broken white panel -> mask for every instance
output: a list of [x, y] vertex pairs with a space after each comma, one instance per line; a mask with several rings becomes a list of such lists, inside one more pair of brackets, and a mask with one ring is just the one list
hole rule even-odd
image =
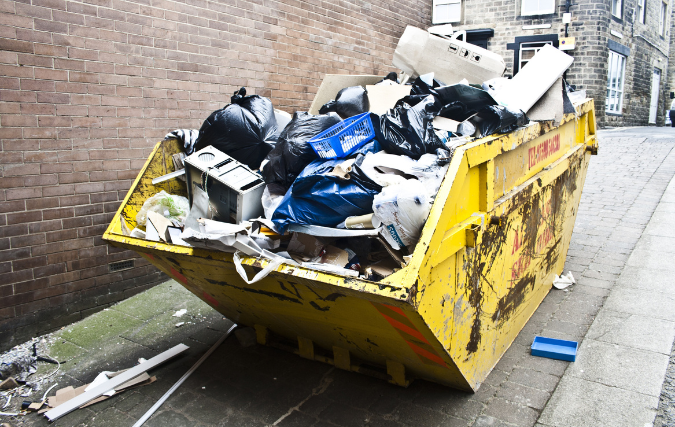
[[366, 88], [370, 107], [369, 111], [379, 115], [387, 113], [388, 110], [394, 108], [397, 101], [404, 97], [409, 95], [412, 87], [411, 85], [402, 85], [394, 84], [392, 85], [367, 85]]
[[561, 76], [551, 87], [535, 104], [528, 112], [527, 115], [530, 120], [537, 121], [545, 121], [550, 120], [554, 121], [554, 126], [558, 126], [564, 114], [563, 99], [563, 79]]
[[527, 113], [532, 107], [564, 73], [573, 62], [573, 57], [550, 45], [544, 45], [533, 57], [513, 78], [510, 83], [491, 93], [496, 101], [507, 107]]

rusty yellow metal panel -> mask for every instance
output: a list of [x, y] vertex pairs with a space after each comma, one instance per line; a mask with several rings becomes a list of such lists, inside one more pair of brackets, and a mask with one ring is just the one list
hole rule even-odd
[[[231, 254], [134, 239], [123, 234], [122, 220], [128, 228], [136, 227], [135, 216], [145, 199], [163, 189], [173, 194], [185, 195], [185, 185], [175, 179], [153, 187], [151, 179], [172, 171], [171, 155], [182, 149], [175, 139], [158, 143], [105, 234], [104, 240], [136, 251], [210, 305], [237, 323], [255, 327], [259, 342], [284, 347], [300, 355], [347, 369], [379, 376], [404, 387], [414, 378], [423, 378], [468, 391], [477, 390], [550, 289], [554, 275], [562, 272], [591, 153], [597, 152], [592, 99], [577, 107], [578, 115], [567, 115], [559, 127], [537, 123], [509, 134], [478, 140], [457, 148], [418, 243], [407, 266], [378, 283], [283, 264], [263, 280], [250, 285], [243, 281], [234, 268]], [[244, 256], [243, 263], [250, 277], [266, 265], [266, 261]]]

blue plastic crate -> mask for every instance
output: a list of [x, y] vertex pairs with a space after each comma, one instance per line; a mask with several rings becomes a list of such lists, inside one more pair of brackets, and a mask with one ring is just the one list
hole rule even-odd
[[535, 356], [545, 357], [554, 359], [575, 362], [578, 345], [578, 342], [536, 336], [531, 347], [531, 354]]
[[373, 126], [370, 117], [370, 113], [365, 112], [359, 115], [348, 118], [341, 122], [322, 132], [308, 141], [319, 157], [326, 159], [333, 159], [342, 158], [347, 156], [374, 138], [375, 134]]

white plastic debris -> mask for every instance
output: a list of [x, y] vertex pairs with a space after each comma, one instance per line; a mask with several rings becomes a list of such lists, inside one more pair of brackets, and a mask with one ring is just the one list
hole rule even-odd
[[383, 192], [374, 197], [373, 205], [374, 215], [383, 225], [381, 233], [387, 242], [395, 249], [416, 244], [431, 208], [431, 199], [426, 193], [424, 188], [420, 186], [418, 181], [412, 180], [401, 184], [384, 187]]
[[179, 327], [185, 324], [185, 322], [178, 322], [180, 323], [176, 323], [175, 326], [178, 327]]
[[176, 317], [180, 318], [181, 317], [187, 313], [187, 311], [186, 309], [182, 309], [175, 312], [172, 317]]
[[571, 285], [576, 283], [576, 281], [573, 276], [571, 271], [569, 271], [567, 275], [560, 276], [556, 275], [553, 284], [554, 287], [560, 290], [564, 289], [570, 286]]

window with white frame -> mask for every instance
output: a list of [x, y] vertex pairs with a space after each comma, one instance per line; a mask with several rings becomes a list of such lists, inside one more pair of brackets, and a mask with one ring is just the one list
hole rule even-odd
[[667, 16], [667, 8], [668, 6], [666, 2], [661, 2], [660, 14], [659, 21], [659, 33], [661, 36], [665, 36], [665, 32]]
[[534, 15], [553, 14], [555, 11], [555, 0], [522, 0], [521, 9], [521, 15]]
[[520, 44], [518, 67], [519, 72], [525, 64], [546, 44], [553, 45], [553, 41], [545, 41], [541, 42], [526, 42]]
[[646, 16], [645, 9], [645, 0], [638, 0], [637, 7], [637, 18], [640, 23], [644, 24], [645, 22], [645, 14]]
[[622, 0], [611, 0], [611, 14], [618, 18], [622, 18]]
[[620, 54], [614, 51], [610, 50], [609, 55], [607, 92], [606, 107], [606, 113], [622, 114], [622, 110], [623, 92], [625, 72], [626, 56]]
[[442, 24], [460, 22], [461, 20], [461, 0], [433, 0], [432, 24]]

